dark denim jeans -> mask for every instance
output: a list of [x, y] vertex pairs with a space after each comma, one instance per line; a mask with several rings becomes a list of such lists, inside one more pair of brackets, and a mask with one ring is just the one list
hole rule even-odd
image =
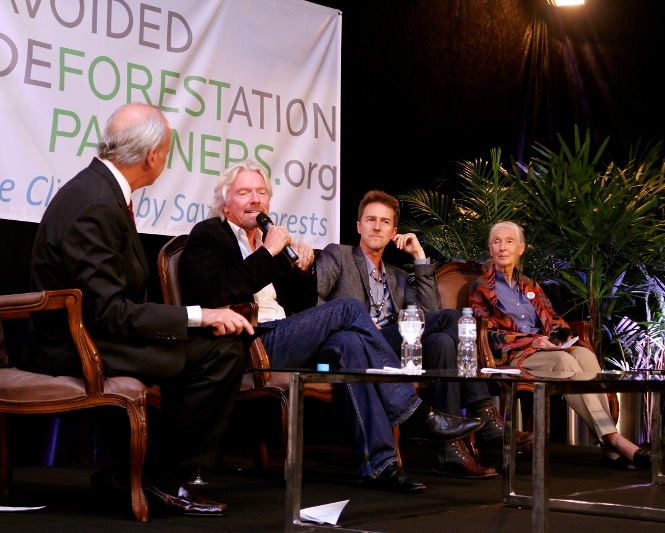
[[[443, 309], [430, 312], [425, 314], [425, 326], [422, 337], [423, 353], [423, 367], [434, 369], [457, 369], [458, 321], [462, 314], [458, 311], [451, 309]], [[430, 405], [446, 413], [456, 415], [460, 413], [460, 409], [474, 402], [491, 398], [488, 386], [484, 383], [468, 383], [446, 382], [430, 382], [425, 389], [423, 396]], [[381, 330], [396, 354], [400, 354], [402, 341], [397, 324], [392, 324]]]
[[[322, 304], [281, 320], [260, 324], [273, 328], [261, 337], [272, 364], [275, 368], [314, 368], [321, 357], [334, 357], [341, 368], [358, 369], [392, 367], [399, 366], [399, 358], [372, 321], [365, 307], [357, 299], [345, 298]], [[421, 403], [412, 384], [406, 383], [342, 384], [336, 388], [338, 398], [344, 406], [345, 416], [353, 432], [353, 455], [358, 465], [358, 472], [361, 477], [377, 477], [387, 465], [396, 460], [392, 427], [405, 421]]]

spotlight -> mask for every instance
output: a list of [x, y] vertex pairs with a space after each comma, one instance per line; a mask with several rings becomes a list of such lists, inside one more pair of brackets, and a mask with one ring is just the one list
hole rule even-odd
[[585, 0], [548, 0], [549, 4], [557, 7], [572, 6], [581, 5], [585, 4]]

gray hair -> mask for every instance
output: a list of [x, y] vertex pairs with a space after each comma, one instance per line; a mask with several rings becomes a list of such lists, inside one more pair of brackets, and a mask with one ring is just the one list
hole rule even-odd
[[489, 234], [488, 241], [488, 245], [492, 244], [491, 243], [492, 237], [495, 231], [501, 227], [507, 227], [512, 229], [516, 231], [518, 238], [519, 242], [525, 244], [525, 238], [524, 231], [522, 227], [516, 223], [511, 221], [501, 221], [494, 224], [491, 228]]
[[245, 161], [233, 164], [224, 171], [214, 189], [212, 204], [210, 210], [209, 218], [218, 216], [225, 221], [225, 216], [222, 209], [228, 204], [228, 192], [231, 185], [235, 180], [241, 171], [259, 172], [265, 183], [269, 198], [272, 198], [273, 193], [271, 184], [266, 171], [263, 167], [251, 160], [245, 160]]
[[133, 166], [142, 162], [147, 156], [149, 151], [161, 145], [167, 137], [169, 128], [168, 122], [159, 108], [155, 106], [141, 103], [130, 103], [119, 107], [108, 120], [100, 142], [97, 147], [98, 157], [109, 160], [115, 165], [121, 167]]

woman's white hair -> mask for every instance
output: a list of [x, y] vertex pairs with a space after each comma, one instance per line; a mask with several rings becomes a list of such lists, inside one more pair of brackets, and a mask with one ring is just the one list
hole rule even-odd
[[[500, 228], [505, 227], [513, 229], [517, 234], [519, 242], [525, 244], [525, 237], [523, 228], [518, 224], [514, 222], [510, 221], [501, 221], [494, 224], [490, 229], [488, 239], [488, 247], [492, 246], [491, 245], [492, 238], [496, 230]], [[488, 270], [494, 262], [493, 258], [489, 258], [484, 262], [483, 266], [483, 270]], [[520, 267], [520, 261], [518, 261], [518, 270]]]
[[494, 224], [491, 228], [489, 232], [488, 245], [491, 244], [492, 239], [494, 232], [500, 228], [505, 227], [510, 228], [516, 231], [518, 238], [519, 242], [525, 244], [525, 237], [523, 228], [518, 224], [514, 222], [510, 221], [501, 221]]

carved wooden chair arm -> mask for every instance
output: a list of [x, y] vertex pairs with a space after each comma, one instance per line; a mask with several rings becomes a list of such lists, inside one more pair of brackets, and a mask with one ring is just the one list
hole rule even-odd
[[589, 321], [578, 320], [580, 321], [572, 321], [567, 324], [570, 326], [571, 331], [574, 336], [579, 336], [579, 340], [586, 344], [586, 346], [592, 347], [591, 346], [590, 330], [591, 326]]
[[477, 318], [477, 335], [478, 353], [479, 363], [482, 368], [496, 368], [496, 362], [490, 348], [488, 337], [489, 332], [488, 327], [488, 319], [484, 317]]
[[246, 302], [242, 303], [232, 304], [225, 307], [230, 309], [242, 315], [249, 321], [252, 326], [256, 326], [258, 322], [258, 313], [259, 307], [256, 302]]
[[[270, 368], [270, 362], [266, 351], [260, 338], [254, 338], [249, 349], [251, 368], [257, 368], [266, 369]], [[234, 304], [225, 306], [241, 314], [255, 327], [258, 322], [258, 311], [259, 307], [257, 303], [253, 302]], [[256, 371], [253, 376], [255, 387], [265, 387], [270, 377], [270, 373], [266, 372]]]
[[102, 360], [97, 347], [83, 324], [82, 313], [82, 292], [78, 289], [73, 288], [67, 289], [7, 295], [0, 295], [0, 320], [27, 319], [31, 313], [61, 309], [66, 309], [71, 337], [81, 361], [82, 371], [82, 376], [86, 384], [86, 390], [89, 395], [101, 395], [103, 391], [104, 376]]

